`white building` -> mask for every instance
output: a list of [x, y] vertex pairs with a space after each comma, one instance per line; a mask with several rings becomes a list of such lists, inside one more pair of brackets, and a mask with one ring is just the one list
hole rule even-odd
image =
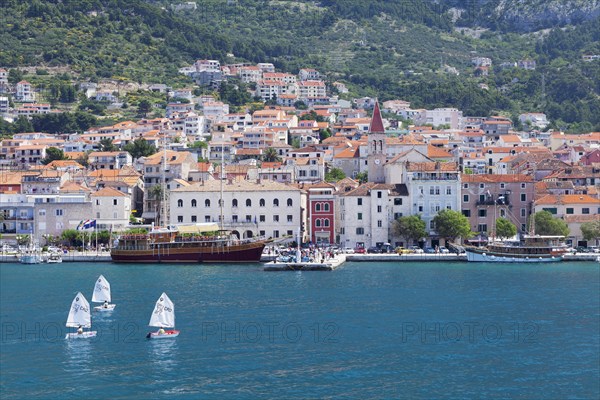
[[[222, 227], [236, 233], [242, 238], [261, 236], [276, 238], [289, 236], [292, 241], [302, 223], [306, 223], [306, 192], [296, 187], [273, 181], [222, 180], [209, 180], [200, 183], [172, 190], [169, 197], [171, 223], [200, 223], [211, 222], [222, 223]], [[218, 203], [221, 198], [221, 187], [223, 195], [221, 208]]]
[[437, 108], [433, 110], [425, 110], [425, 124], [430, 124], [436, 127], [443, 125], [449, 125], [449, 129], [461, 129], [463, 126], [463, 116], [462, 112], [457, 109], [453, 108]]
[[409, 215], [410, 209], [408, 192], [406, 186], [402, 184], [394, 185], [374, 183], [370, 182], [362, 185], [353, 190], [340, 193], [336, 200], [336, 220], [335, 225], [337, 229], [336, 234], [340, 239], [340, 245], [344, 247], [368, 247], [390, 243], [397, 245], [402, 245], [400, 238], [393, 237], [392, 230], [392, 224], [394, 220], [402, 216]]
[[31, 84], [24, 80], [17, 83], [16, 88], [16, 94], [15, 96], [17, 101], [24, 102], [34, 102], [35, 100], [34, 95]]
[[111, 187], [107, 187], [97, 191], [91, 195], [92, 203], [92, 211], [93, 219], [96, 219], [97, 229], [102, 230], [120, 230], [126, 228], [129, 224], [129, 220], [132, 210], [130, 195], [121, 192]]
[[0, 115], [3, 115], [8, 113], [9, 109], [9, 101], [8, 97], [2, 96], [0, 96]]

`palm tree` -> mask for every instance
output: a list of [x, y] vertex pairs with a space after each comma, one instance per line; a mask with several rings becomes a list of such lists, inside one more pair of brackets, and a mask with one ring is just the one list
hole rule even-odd
[[271, 147], [270, 147], [265, 150], [265, 151], [262, 156], [262, 160], [265, 162], [279, 162], [281, 161], [281, 157], [280, 157], [275, 149]]

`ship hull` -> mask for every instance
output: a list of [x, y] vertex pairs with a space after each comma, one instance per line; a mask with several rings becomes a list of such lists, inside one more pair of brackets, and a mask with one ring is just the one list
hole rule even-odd
[[259, 262], [265, 245], [264, 241], [246, 244], [217, 247], [182, 247], [177, 244], [170, 245], [170, 244], [151, 249], [134, 250], [124, 249], [112, 249], [111, 254], [112, 262], [121, 263], [231, 263], [236, 263]]
[[498, 252], [482, 250], [465, 249], [468, 262], [485, 262], [508, 263], [539, 263], [558, 262], [562, 260], [561, 255], [543, 254], [537, 254], [533, 255], [525, 254], [510, 254]]

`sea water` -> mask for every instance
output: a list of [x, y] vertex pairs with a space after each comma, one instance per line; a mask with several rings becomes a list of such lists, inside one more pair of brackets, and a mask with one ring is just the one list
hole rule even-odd
[[[263, 272], [261, 264], [231, 265], [120, 265], [108, 263], [68, 263], [48, 265], [1, 264], [0, 271], [0, 395], [1, 399], [26, 398], [270, 398], [505, 398], [510, 397], [544, 399], [568, 398], [595, 399], [600, 398], [600, 270], [597, 263], [563, 263], [534, 265], [447, 263], [348, 263], [334, 272]], [[110, 281], [116, 309], [110, 313], [93, 312], [92, 322], [98, 338], [65, 341], [65, 322], [73, 296], [80, 290], [90, 302], [94, 283], [101, 273]], [[182, 331], [178, 339], [158, 341], [145, 339], [153, 306], [162, 292], [166, 292], [175, 304], [176, 328]]]

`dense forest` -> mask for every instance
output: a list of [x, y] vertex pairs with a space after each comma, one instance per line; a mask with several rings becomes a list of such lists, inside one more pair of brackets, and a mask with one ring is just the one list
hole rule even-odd
[[[538, 111], [547, 113], [553, 128], [577, 132], [600, 130], [600, 61], [583, 62], [582, 54], [600, 54], [600, 20], [593, 2], [582, 0], [565, 1], [566, 14], [562, 15], [546, 3], [535, 0], [514, 2], [524, 16], [535, 15], [536, 10], [554, 15], [541, 25], [523, 25], [515, 19], [501, 18], [491, 21], [489, 10], [500, 5], [490, 0], [456, 0], [437, 2], [426, 0], [400, 1], [325, 0], [321, 1], [197, 0], [198, 9], [176, 12], [171, 6], [180, 1], [104, 0], [4, 0], [0, 8], [6, 22], [0, 25], [0, 66], [11, 68], [22, 66], [69, 66], [76, 77], [96, 81], [103, 78], [185, 85], [189, 83], [176, 70], [200, 58], [213, 58], [223, 62], [273, 62], [279, 70], [296, 73], [301, 67], [314, 67], [326, 75], [329, 81], [342, 80], [351, 88], [348, 96], [374, 95], [383, 100], [398, 98], [408, 100], [416, 107], [458, 107], [467, 115], [484, 116], [499, 113], [515, 118], [519, 113]], [[474, 76], [473, 56], [491, 57], [493, 64], [487, 76]], [[513, 64], [522, 59], [536, 60], [536, 70], [520, 69]], [[531, 32], [533, 27], [543, 27], [547, 30]], [[576, 11], [590, 9], [583, 17]]]

